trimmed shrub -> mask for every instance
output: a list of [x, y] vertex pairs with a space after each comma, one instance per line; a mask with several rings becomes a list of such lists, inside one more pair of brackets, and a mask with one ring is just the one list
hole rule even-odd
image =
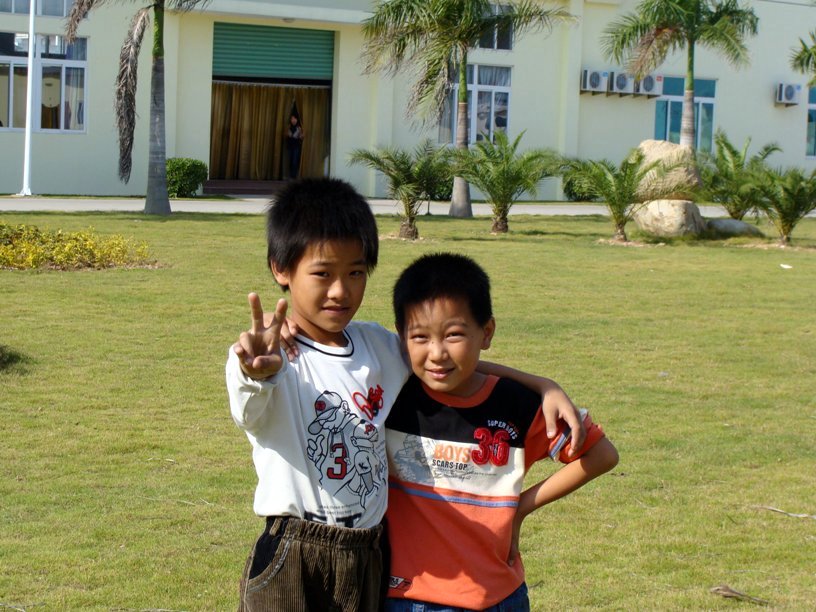
[[428, 188], [427, 196], [429, 200], [443, 202], [450, 201], [452, 197], [453, 185], [453, 176], [451, 173], [449, 165], [447, 163], [432, 169]]
[[99, 269], [118, 267], [148, 267], [156, 264], [149, 257], [147, 244], [117, 235], [103, 237], [96, 234], [92, 228], [82, 231], [66, 233], [60, 230], [54, 232], [42, 230], [35, 226], [25, 225], [14, 226], [0, 222], [0, 269], [56, 269], [60, 270]]
[[580, 187], [574, 177], [574, 171], [568, 170], [564, 172], [562, 179], [562, 187], [565, 197], [570, 201], [592, 201], [598, 198], [596, 195], [585, 190]]
[[424, 139], [414, 151], [415, 166], [413, 171], [417, 181], [420, 193], [420, 200], [450, 201], [453, 187], [453, 178], [451, 171], [448, 148], [444, 146], [437, 146], [429, 139]]
[[189, 158], [168, 158], [166, 162], [168, 195], [172, 198], [185, 198], [194, 197], [203, 183], [208, 178], [208, 169], [206, 164], [200, 160]]

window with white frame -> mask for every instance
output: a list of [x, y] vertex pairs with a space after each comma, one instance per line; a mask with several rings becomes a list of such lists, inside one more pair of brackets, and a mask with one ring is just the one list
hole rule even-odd
[[[32, 122], [32, 129], [62, 132], [76, 132], [85, 130], [86, 73], [87, 69], [87, 39], [79, 38], [72, 44], [66, 43], [64, 37], [59, 35], [36, 35], [37, 43], [34, 56], [33, 106], [35, 110]], [[29, 76], [27, 62], [29, 38], [27, 33], [0, 32], [0, 129], [24, 128], [26, 121], [26, 95]]]
[[[467, 65], [468, 98], [468, 116], [469, 140], [471, 144], [486, 139], [492, 140], [497, 131], [506, 132], [509, 120], [511, 69], [507, 67], [479, 65]], [[446, 102], [440, 123], [439, 136], [439, 143], [452, 143], [455, 137], [458, 91], [458, 83], [453, 89]]]
[[806, 140], [806, 155], [809, 157], [816, 157], [816, 87], [810, 87], [808, 91], [807, 127]]
[[[74, 0], [38, 0], [35, 7], [37, 15], [42, 16], [67, 17]], [[29, 0], [0, 0], [0, 13], [7, 13], [28, 14], [30, 9], [30, 4]]]
[[[679, 143], [680, 139], [681, 121], [683, 108], [684, 78], [680, 77], [664, 77], [663, 94], [656, 102], [655, 125], [655, 139]], [[714, 131], [714, 116], [716, 81], [705, 79], [695, 79], [694, 84], [695, 93], [694, 102], [695, 139], [694, 145], [697, 150], [704, 151], [711, 151]]]
[[[477, 48], [488, 49], [512, 50], [513, 36], [512, 23], [509, 20], [505, 21], [500, 21], [492, 28], [483, 33], [476, 45]], [[509, 7], [505, 5], [491, 5], [493, 15], [500, 15], [508, 11]]]

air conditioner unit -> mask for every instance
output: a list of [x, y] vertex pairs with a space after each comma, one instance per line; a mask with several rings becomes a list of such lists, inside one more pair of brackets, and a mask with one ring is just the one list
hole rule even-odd
[[582, 71], [581, 84], [581, 92], [590, 92], [594, 95], [600, 93], [606, 93], [608, 89], [609, 72], [607, 71], [585, 69]]
[[788, 106], [799, 104], [802, 90], [802, 86], [799, 84], [779, 83], [776, 88], [775, 103]]
[[616, 93], [622, 96], [625, 95], [630, 95], [634, 93], [635, 80], [633, 75], [620, 72], [610, 73], [610, 84], [609, 91], [612, 93]]
[[663, 92], [664, 79], [662, 75], [658, 75], [650, 74], [635, 83], [635, 95], [644, 95], [652, 97], [661, 96]]

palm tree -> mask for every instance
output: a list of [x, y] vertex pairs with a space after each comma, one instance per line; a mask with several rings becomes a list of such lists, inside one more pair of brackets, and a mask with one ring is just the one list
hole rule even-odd
[[[512, 29], [516, 41], [523, 32], [541, 29], [550, 29], [556, 24], [573, 18], [564, 8], [545, 9], [534, 0], [507, 0], [502, 2], [502, 11], [494, 12], [491, 0], [384, 0], [376, 5], [372, 16], [363, 23], [364, 44], [363, 55], [366, 73], [381, 71], [394, 75], [406, 67], [418, 72], [406, 108], [407, 116], [417, 115], [425, 121], [438, 120], [453, 83], [458, 82], [457, 119], [455, 144], [457, 149], [467, 149], [469, 140], [466, 68], [469, 48], [484, 34], [498, 27]], [[460, 177], [455, 177], [450, 212], [454, 217], [471, 217], [472, 213], [468, 184]]]
[[398, 200], [402, 206], [399, 237], [413, 240], [418, 239], [419, 233], [416, 224], [416, 217], [423, 201], [430, 200], [432, 191], [436, 186], [435, 180], [430, 175], [432, 169], [438, 167], [439, 163], [447, 157], [447, 149], [434, 147], [430, 140], [424, 140], [411, 152], [392, 147], [379, 148], [371, 150], [357, 149], [351, 152], [350, 159], [351, 164], [361, 164], [383, 173], [388, 181], [390, 197]]
[[614, 241], [628, 242], [625, 227], [639, 209], [649, 201], [660, 199], [677, 190], [677, 184], [662, 179], [676, 166], [657, 160], [646, 162], [645, 155], [641, 149], [632, 149], [618, 167], [608, 160], [566, 160], [562, 172], [568, 172], [577, 189], [595, 199], [601, 200], [606, 204], [615, 228]]
[[[136, 116], [136, 98], [138, 58], [144, 35], [150, 23], [151, 11], [153, 15], [153, 38], [151, 80], [148, 174], [144, 213], [166, 215], [171, 213], [167, 189], [166, 166], [164, 64], [164, 15], [166, 10], [187, 11], [205, 4], [210, 0], [153, 0], [150, 5], [140, 8], [133, 17], [120, 52], [119, 72], [116, 79], [114, 104], [119, 140], [119, 178], [125, 183], [129, 182], [132, 165], [132, 153]], [[106, 0], [76, 0], [66, 20], [66, 38], [70, 43], [74, 40], [80, 23], [90, 11], [106, 2]]]
[[478, 141], [472, 149], [456, 150], [453, 155], [453, 169], [454, 173], [473, 183], [485, 195], [493, 213], [492, 233], [506, 233], [508, 229], [508, 214], [514, 202], [525, 192], [535, 195], [538, 182], [545, 177], [553, 175], [561, 159], [554, 152], [543, 150], [529, 150], [519, 154], [517, 151], [523, 132], [511, 143], [505, 132], [496, 132], [495, 143], [488, 140]]
[[782, 151], [775, 143], [764, 145], [754, 156], [748, 157], [748, 149], [752, 139], [747, 139], [742, 149], [737, 149], [721, 130], [715, 136], [715, 154], [703, 156], [700, 166], [703, 189], [701, 197], [721, 205], [733, 219], [740, 220], [751, 210], [756, 210], [760, 197], [757, 180], [761, 176], [757, 171], [764, 167], [767, 157], [773, 153]]
[[759, 189], [762, 196], [759, 205], [775, 226], [779, 234], [779, 242], [782, 247], [790, 244], [792, 231], [801, 219], [816, 209], [816, 169], [806, 176], [800, 168], [791, 168], [784, 171], [765, 168], [761, 173], [761, 178], [758, 182]]
[[656, 69], [666, 58], [668, 54], [686, 48], [687, 57], [683, 108], [681, 122], [680, 144], [695, 148], [694, 99], [695, 50], [698, 44], [721, 53], [729, 63], [737, 67], [748, 64], [748, 50], [745, 43], [746, 37], [756, 35], [758, 20], [752, 8], [743, 8], [738, 0], [643, 0], [633, 12], [614, 22], [605, 30], [603, 38], [604, 53], [610, 58], [626, 67], [639, 78]]
[[804, 39], [800, 38], [799, 41], [800, 45], [792, 50], [791, 59], [791, 67], [801, 73], [810, 76], [809, 86], [816, 86], [816, 30], [809, 33], [810, 39], [810, 44], [806, 43]]

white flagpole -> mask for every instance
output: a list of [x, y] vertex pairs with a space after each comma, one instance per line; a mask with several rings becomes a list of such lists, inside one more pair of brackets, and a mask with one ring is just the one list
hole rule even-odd
[[35, 10], [36, 0], [29, 0], [30, 4], [29, 19], [29, 34], [28, 61], [27, 68], [28, 72], [26, 102], [26, 117], [24, 159], [23, 182], [22, 191], [17, 195], [24, 196], [28, 196], [32, 195], [30, 183], [31, 149], [31, 145], [33, 114], [34, 58], [34, 53], [36, 44], [35, 31]]

